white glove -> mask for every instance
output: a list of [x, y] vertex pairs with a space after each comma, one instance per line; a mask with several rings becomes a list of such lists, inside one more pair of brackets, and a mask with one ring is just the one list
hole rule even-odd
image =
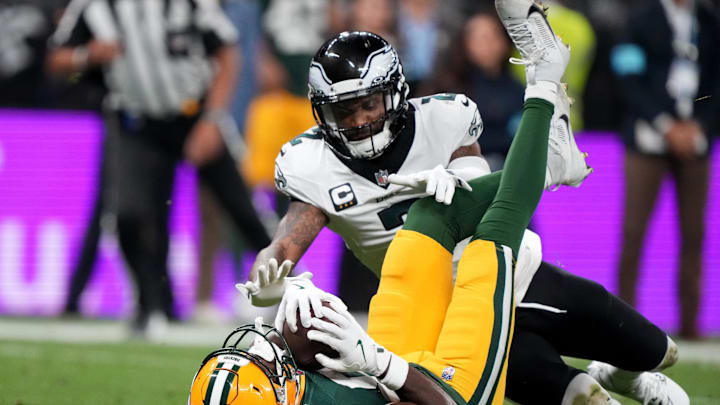
[[385, 373], [384, 377], [379, 381], [391, 389], [398, 390], [406, 381], [408, 370], [408, 363], [398, 356], [378, 345], [364, 330], [348, 311], [336, 311], [332, 308], [322, 307], [322, 315], [331, 322], [316, 318], [311, 319], [312, 328], [307, 334], [308, 339], [326, 344], [339, 353], [338, 359], [330, 358], [321, 353], [315, 355], [316, 360], [324, 367], [342, 373], [363, 373], [371, 376], [378, 377]]
[[[267, 362], [272, 362], [276, 360], [275, 355], [276, 351], [281, 358], [284, 353], [279, 347], [258, 335], [255, 335], [253, 343], [247, 352], [257, 355]], [[263, 326], [263, 317], [256, 317], [254, 321], [254, 329], [264, 335], [266, 332]]]
[[388, 177], [388, 181], [393, 184], [401, 185], [416, 189], [424, 189], [427, 196], [434, 195], [437, 202], [440, 202], [450, 206], [456, 187], [460, 187], [468, 191], [473, 191], [467, 181], [457, 175], [452, 171], [445, 168], [441, 165], [438, 165], [431, 170], [427, 170], [408, 175], [393, 174]]
[[298, 279], [288, 282], [287, 286], [275, 319], [274, 325], [277, 330], [282, 331], [284, 323], [287, 323], [290, 329], [293, 333], [297, 331], [297, 311], [300, 310], [300, 320], [303, 327], [308, 328], [311, 326], [312, 315], [310, 311], [310, 307], [316, 316], [321, 316], [323, 306], [322, 301], [329, 302], [332, 307], [339, 311], [346, 311], [347, 307], [339, 298], [318, 288], [308, 279]]
[[256, 306], [269, 306], [278, 303], [282, 298], [287, 284], [294, 279], [308, 279], [312, 278], [312, 273], [306, 272], [296, 277], [286, 277], [295, 265], [291, 260], [285, 260], [279, 267], [276, 258], [271, 258], [266, 265], [264, 264], [257, 267], [257, 280], [244, 283], [239, 283], [234, 286], [242, 293], [248, 296], [252, 304]]

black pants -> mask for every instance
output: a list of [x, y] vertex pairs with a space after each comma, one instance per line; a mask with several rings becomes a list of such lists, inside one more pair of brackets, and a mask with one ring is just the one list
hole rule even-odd
[[112, 138], [110, 140], [107, 131], [101, 145], [100, 168], [98, 179], [98, 186], [96, 198], [93, 206], [93, 210], [88, 224], [86, 228], [82, 246], [78, 260], [75, 264], [70, 284], [70, 288], [64, 309], [66, 313], [78, 313], [80, 297], [88, 282], [92, 274], [97, 255], [98, 246], [101, 234], [101, 221], [106, 209], [106, 202], [109, 198], [108, 193], [109, 192], [107, 179], [109, 159], [106, 158], [110, 149], [114, 146]]
[[646, 371], [658, 367], [667, 349], [667, 338], [665, 333], [624, 302], [610, 293], [601, 285], [574, 275], [543, 262], [536, 274], [523, 300], [516, 309], [516, 321], [508, 368], [506, 396], [519, 404], [560, 404], [570, 381], [582, 371], [566, 365], [560, 355], [602, 361], [630, 371]]
[[[138, 284], [140, 315], [156, 310], [161, 310], [172, 317], [173, 300], [167, 269], [168, 241], [168, 219], [176, 165], [182, 159], [182, 148], [196, 120], [182, 117], [167, 121], [133, 119], [121, 114], [109, 114], [107, 125], [109, 131], [117, 131], [117, 144], [110, 156], [112, 180], [116, 188], [113, 199], [114, 209], [117, 214], [119, 242], [125, 258]], [[234, 162], [227, 150], [223, 149], [222, 153], [217, 159], [198, 168], [198, 176], [210, 189], [244, 235], [252, 248], [258, 250], [268, 245], [270, 240], [251, 203], [249, 191], [238, 173]]]

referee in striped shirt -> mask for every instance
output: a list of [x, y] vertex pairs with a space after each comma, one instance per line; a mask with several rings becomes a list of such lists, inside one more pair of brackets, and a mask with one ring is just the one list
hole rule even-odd
[[48, 57], [48, 68], [55, 73], [70, 74], [101, 67], [109, 92], [104, 104], [107, 146], [105, 159], [109, 159], [108, 181], [112, 197], [108, 203], [116, 214], [120, 246], [138, 284], [139, 304], [134, 326], [137, 332], [152, 333], [149, 329], [166, 317], [172, 318], [172, 296], [166, 265], [168, 250], [168, 216], [175, 166], [183, 158], [197, 166], [199, 176], [210, 188], [244, 234], [253, 248], [259, 250], [271, 242], [252, 206], [248, 192], [223, 141], [222, 132], [230, 128], [228, 109], [234, 89], [237, 66], [235, 44], [238, 34], [215, 0], [71, 0], [51, 41], [53, 48]]

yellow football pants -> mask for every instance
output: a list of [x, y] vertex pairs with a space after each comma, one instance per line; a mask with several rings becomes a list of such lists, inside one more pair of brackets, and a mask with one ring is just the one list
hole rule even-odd
[[368, 333], [377, 342], [392, 352], [400, 354], [418, 351], [434, 351], [441, 328], [444, 322], [452, 291], [452, 254], [431, 238], [415, 231], [399, 230], [391, 243], [383, 264], [379, 288], [370, 305], [368, 323]]
[[[503, 404], [506, 370], [514, 320], [512, 254], [511, 249], [488, 241], [478, 240], [471, 242], [465, 250], [459, 264], [456, 281], [450, 298], [444, 289], [435, 295], [436, 282], [444, 277], [434, 273], [447, 271], [447, 263], [451, 263], [451, 254], [430, 238], [417, 232], [401, 230], [395, 237], [402, 242], [391, 246], [383, 266], [380, 287], [371, 304], [369, 319], [369, 333], [378, 342], [396, 353], [405, 353], [404, 359], [419, 364], [443, 379], [470, 404]], [[438, 322], [437, 308], [447, 308], [443, 320]], [[431, 325], [423, 325], [425, 311], [431, 312]], [[386, 283], [386, 270], [390, 279]]]

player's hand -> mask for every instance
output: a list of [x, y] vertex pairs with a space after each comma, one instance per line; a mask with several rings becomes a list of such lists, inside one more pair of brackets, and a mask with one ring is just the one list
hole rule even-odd
[[87, 46], [87, 63], [93, 66], [102, 66], [110, 63], [117, 57], [122, 54], [122, 48], [120, 44], [116, 42], [110, 42], [98, 40], [92, 40]]
[[239, 283], [235, 285], [236, 289], [250, 298], [252, 304], [256, 306], [269, 306], [280, 302], [284, 294], [287, 283], [293, 279], [308, 279], [312, 278], [312, 273], [306, 272], [296, 277], [286, 277], [294, 267], [293, 261], [285, 260], [279, 267], [276, 258], [270, 258], [266, 263], [258, 265], [252, 272], [258, 274], [255, 281], [250, 280], [245, 283]]
[[364, 373], [376, 377], [381, 375], [386, 369], [390, 360], [389, 352], [374, 342], [348, 311], [338, 311], [328, 307], [321, 308], [322, 316], [331, 322], [326, 321], [319, 318], [312, 318], [311, 323], [312, 329], [307, 332], [308, 339], [326, 344], [339, 353], [339, 357], [335, 359], [327, 357], [321, 353], [316, 354], [315, 358], [323, 367], [342, 373], [357, 372]]
[[675, 121], [669, 131], [667, 132], [666, 137], [670, 151], [678, 158], [682, 160], [690, 160], [696, 156], [696, 146], [697, 142], [696, 137], [701, 136], [701, 130], [699, 126], [692, 121]]
[[393, 174], [387, 177], [390, 183], [404, 186], [424, 191], [427, 196], [435, 196], [436, 201], [450, 206], [455, 192], [455, 188], [459, 187], [472, 192], [470, 185], [463, 179], [456, 175], [451, 170], [445, 169], [442, 165], [438, 165], [431, 170], [427, 170], [408, 175]]
[[184, 157], [197, 167], [208, 163], [219, 156], [223, 147], [223, 139], [215, 123], [200, 119], [194, 126], [191, 131], [189, 136], [184, 145]]
[[313, 313], [321, 316], [323, 306], [322, 303], [327, 302], [334, 308], [339, 311], [346, 311], [347, 307], [339, 298], [318, 288], [307, 278], [294, 277], [288, 279], [284, 294], [275, 319], [274, 325], [277, 330], [282, 331], [285, 322], [293, 333], [297, 332], [297, 313], [299, 308], [300, 316], [300, 320], [303, 327], [308, 328], [311, 326], [311, 321]]
[[[266, 365], [272, 369], [274, 369], [274, 363], [276, 359], [276, 353], [280, 359], [284, 356], [285, 352], [278, 346], [267, 339], [255, 333], [253, 343], [248, 350], [248, 352], [257, 356], [264, 360]], [[267, 332], [263, 325], [263, 317], [257, 317], [254, 321], [254, 329], [262, 335], [266, 335]]]

